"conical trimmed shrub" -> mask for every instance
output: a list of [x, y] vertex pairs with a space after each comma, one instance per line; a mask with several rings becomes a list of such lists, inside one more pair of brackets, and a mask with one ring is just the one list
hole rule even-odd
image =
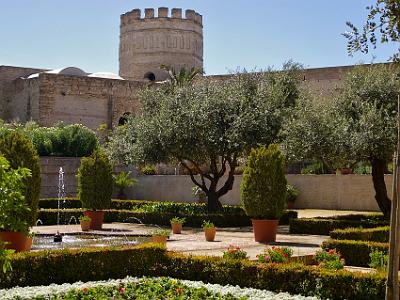
[[95, 150], [91, 156], [87, 157], [82, 157], [80, 167], [78, 170], [78, 195], [84, 208], [91, 210], [101, 210], [110, 208], [113, 188], [112, 166], [106, 155], [101, 150]]
[[285, 168], [285, 158], [281, 152], [278, 145], [273, 144], [267, 148], [263, 146], [252, 150], [248, 158], [246, 167], [244, 171], [241, 187], [241, 203], [247, 215], [255, 219], [279, 219], [283, 213], [286, 197], [286, 187], [287, 183], [284, 172]]

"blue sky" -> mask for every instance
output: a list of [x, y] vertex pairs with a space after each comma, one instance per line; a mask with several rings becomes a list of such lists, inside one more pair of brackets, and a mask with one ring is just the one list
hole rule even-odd
[[346, 30], [345, 22], [349, 20], [360, 26], [365, 22], [367, 12], [365, 7], [376, 1], [370, 0], [308, 0], [304, 1], [294, 0], [183, 0], [169, 1], [135, 0], [0, 0], [0, 65], [9, 65], [48, 68], [56, 68], [68, 66], [77, 66], [89, 72], [108, 71], [118, 74], [119, 15], [134, 8], [158, 7], [162, 6], [188, 8], [194, 9], [203, 15], [204, 31], [204, 67], [207, 74], [223, 74], [240, 67], [250, 69], [272, 66], [279, 68], [288, 58], [301, 63], [308, 67], [321, 67], [386, 61], [395, 48], [394, 45], [380, 47], [368, 55], [357, 55], [349, 57], [346, 51], [346, 41], [340, 34]]

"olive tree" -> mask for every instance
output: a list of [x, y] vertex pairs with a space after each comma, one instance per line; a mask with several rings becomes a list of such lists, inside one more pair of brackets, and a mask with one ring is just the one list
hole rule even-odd
[[391, 159], [395, 149], [397, 134], [396, 128], [397, 100], [400, 85], [396, 79], [397, 68], [381, 65], [380, 66], [362, 67], [355, 68], [345, 79], [343, 86], [337, 98], [331, 102], [304, 101], [297, 107], [294, 118], [288, 122], [284, 132], [285, 136], [285, 147], [291, 159], [319, 159], [329, 164], [337, 163], [342, 164], [363, 160], [370, 161], [372, 168], [372, 177], [377, 204], [387, 218], [390, 214], [390, 204], [384, 179], [384, 175], [387, 168], [387, 164]]
[[141, 113], [113, 138], [109, 146], [109, 153], [113, 156], [121, 151], [113, 150], [116, 145], [131, 144], [125, 149], [131, 149], [129, 158], [123, 153], [126, 163], [164, 163], [179, 162], [188, 172], [194, 184], [207, 194], [209, 211], [221, 211], [222, 207], [219, 198], [231, 190], [234, 182], [234, 171], [238, 163], [238, 159], [257, 145], [268, 145], [276, 140], [289, 106], [293, 105], [298, 95], [297, 78], [290, 72], [279, 72], [277, 73], [251, 73], [233, 75], [229, 80], [215, 82], [203, 81], [194, 85], [188, 85], [176, 88], [172, 91], [168, 87], [148, 88], [141, 91], [139, 95], [142, 107]]
[[[400, 2], [397, 0], [376, 0], [376, 3], [367, 7], [368, 13], [367, 19], [361, 30], [351, 22], [347, 22], [347, 26], [351, 30], [343, 34], [348, 40], [347, 50], [350, 55], [358, 51], [368, 54], [370, 46], [376, 49], [377, 43], [398, 43], [400, 40]], [[399, 62], [400, 56], [399, 48], [398, 52], [393, 54], [392, 59]]]

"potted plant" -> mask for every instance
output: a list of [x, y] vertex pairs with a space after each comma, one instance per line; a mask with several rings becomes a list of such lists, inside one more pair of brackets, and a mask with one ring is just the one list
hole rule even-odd
[[206, 220], [204, 220], [202, 224], [203, 230], [204, 228], [205, 237], [206, 241], [214, 241], [216, 233], [216, 228], [214, 224], [210, 221]]
[[35, 238], [36, 233], [34, 232], [29, 232], [27, 235], [25, 246], [25, 249], [22, 251], [30, 251], [32, 247], [34, 236]]
[[287, 209], [293, 209], [294, 207], [295, 201], [300, 193], [295, 187], [289, 184], [287, 184], [286, 189], [286, 199]]
[[119, 188], [119, 190], [117, 198], [120, 199], [124, 199], [124, 200], [128, 198], [125, 192], [125, 189], [129, 187], [131, 187], [137, 184], [137, 180], [134, 179], [129, 177], [131, 173], [132, 172], [121, 172], [117, 175], [115, 175], [113, 176], [115, 185]]
[[252, 220], [253, 229], [256, 242], [275, 242], [277, 229], [279, 220], [283, 213], [286, 197], [286, 187], [287, 183], [284, 172], [285, 163], [285, 159], [278, 146], [273, 144], [267, 148], [263, 146], [252, 150], [248, 158], [241, 185], [241, 203], [246, 213]]
[[90, 229], [101, 230], [104, 218], [104, 209], [110, 208], [111, 204], [112, 191], [113, 187], [112, 167], [106, 155], [99, 150], [95, 150], [90, 157], [83, 157], [81, 160], [81, 164], [78, 170], [78, 196], [82, 203], [82, 207], [85, 208], [84, 215], [91, 218]]
[[183, 218], [177, 217], [175, 217], [170, 220], [173, 233], [174, 234], [181, 234], [183, 224], [185, 223], [186, 219], [182, 217]]
[[29, 226], [27, 218], [30, 209], [25, 200], [24, 191], [24, 179], [30, 176], [30, 170], [25, 168], [11, 169], [8, 161], [4, 157], [0, 156], [0, 240], [4, 244], [6, 249], [13, 249], [18, 252], [23, 251], [27, 248]]
[[152, 241], [155, 243], [160, 243], [165, 244], [168, 238], [169, 238], [170, 232], [171, 231], [163, 229], [160, 229], [153, 231], [152, 236]]
[[82, 232], [83, 231], [88, 231], [90, 228], [91, 221], [92, 221], [90, 217], [83, 215], [85, 216], [80, 216], [79, 219]]

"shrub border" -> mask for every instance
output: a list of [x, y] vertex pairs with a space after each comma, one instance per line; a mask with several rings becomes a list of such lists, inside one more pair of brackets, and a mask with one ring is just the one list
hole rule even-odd
[[217, 257], [186, 256], [182, 254], [167, 251], [159, 245], [149, 244], [145, 244], [134, 247], [92, 248], [69, 250], [43, 251], [14, 254], [12, 258], [13, 272], [6, 274], [0, 273], [0, 288], [7, 288], [19, 285], [20, 286], [48, 285], [52, 283], [70, 283], [78, 281], [86, 281], [105, 280], [111, 278], [123, 278], [128, 275], [133, 276], [169, 276], [174, 278], [200, 281], [224, 285], [228, 284], [267, 290], [278, 292], [285, 291], [293, 294], [316, 295], [324, 299], [337, 300], [341, 299], [368, 300], [383, 299], [385, 290], [385, 276], [381, 274], [370, 274], [354, 273], [342, 270], [338, 271], [333, 271], [321, 269], [315, 266], [306, 266], [299, 264], [263, 264], [242, 260], [228, 260]]
[[[145, 224], [149, 224], [166, 226], [170, 226], [170, 220], [174, 217], [181, 217], [186, 218], [185, 226], [192, 227], [201, 227], [203, 220], [209, 220], [214, 223], [217, 227], [238, 227], [251, 226], [251, 219], [247, 216], [243, 214], [229, 214], [225, 213], [217, 214], [198, 214], [194, 215], [190, 214], [183, 214], [167, 213], [163, 212], [159, 213], [147, 213], [128, 210], [106, 210], [105, 219], [103, 220], [107, 223], [117, 222], [126, 223], [137, 223], [136, 218], [140, 220]], [[57, 224], [57, 214], [58, 210], [54, 209], [40, 209], [37, 217], [43, 222], [43, 225], [53, 225]], [[67, 223], [73, 215], [77, 220], [83, 213], [83, 209], [66, 209], [61, 211], [61, 223]], [[288, 225], [291, 218], [297, 218], [297, 212], [293, 211], [289, 211], [284, 214], [280, 220], [280, 225]]]

